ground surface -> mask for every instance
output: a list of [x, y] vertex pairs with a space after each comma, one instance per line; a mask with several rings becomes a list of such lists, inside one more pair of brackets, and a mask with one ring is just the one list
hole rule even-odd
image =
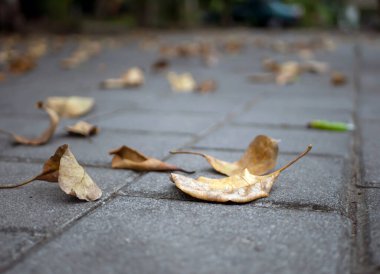
[[[35, 102], [48, 96], [82, 95], [96, 98], [96, 107], [87, 120], [100, 126], [100, 135], [87, 139], [68, 137], [64, 131], [64, 126], [74, 121], [64, 121], [53, 139], [46, 145], [38, 147], [15, 146], [4, 136], [0, 136], [0, 167], [1, 183], [17, 182], [38, 173], [43, 163], [60, 144], [68, 143], [79, 161], [103, 190], [103, 198], [96, 202], [81, 202], [64, 194], [56, 185], [38, 181], [22, 188], [0, 191], [0, 271], [8, 273], [342, 273], [368, 273], [380, 271], [380, 145], [379, 141], [380, 127], [380, 43], [373, 39], [348, 37], [337, 37], [338, 48], [331, 52], [316, 52], [316, 59], [329, 62], [332, 68], [342, 71], [350, 78], [348, 84], [341, 87], [332, 87], [327, 76], [304, 74], [295, 84], [282, 87], [271, 84], [251, 84], [246, 77], [261, 70], [260, 59], [269, 56], [285, 60], [298, 59], [296, 54], [282, 54], [249, 46], [238, 55], [222, 55], [218, 66], [206, 68], [198, 60], [177, 59], [172, 62], [172, 69], [179, 72], [191, 71], [198, 80], [212, 78], [218, 82], [218, 91], [212, 94], [176, 94], [172, 92], [163, 74], [149, 73], [150, 64], [158, 58], [156, 50], [142, 50], [133, 39], [125, 39], [121, 46], [109, 49], [73, 70], [65, 71], [58, 66], [60, 59], [68, 55], [76, 44], [69, 40], [61, 52], [48, 54], [41, 59], [37, 68], [28, 74], [9, 78], [0, 85], [0, 128], [31, 136], [46, 127], [46, 117], [32, 107]], [[167, 173], [137, 173], [125, 170], [111, 170], [108, 151], [124, 144], [138, 149], [144, 153], [198, 172], [194, 175], [216, 176], [203, 159], [184, 155], [169, 156], [171, 149], [192, 148], [231, 161], [238, 159], [250, 141], [260, 133], [281, 140], [279, 166], [293, 157], [310, 143], [315, 146], [308, 156], [280, 176], [268, 198], [241, 205], [208, 203], [193, 199], [179, 191], [170, 181]], [[99, 82], [105, 78], [119, 76], [126, 68], [136, 65], [146, 69], [146, 84], [139, 89], [106, 91], [99, 89]], [[356, 131], [340, 133], [307, 129], [304, 124], [313, 119], [327, 119], [355, 123]], [[161, 39], [171, 41], [194, 38], [199, 34], [162, 34]], [[284, 33], [271, 36], [287, 40], [303, 39], [314, 34]], [[247, 39], [255, 38], [255, 33], [243, 32], [238, 35]]]

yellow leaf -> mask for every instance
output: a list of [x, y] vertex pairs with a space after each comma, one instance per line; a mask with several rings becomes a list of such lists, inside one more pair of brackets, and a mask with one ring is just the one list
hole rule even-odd
[[260, 175], [264, 174], [268, 172], [274, 168], [276, 164], [278, 152], [278, 146], [277, 141], [267, 136], [263, 135], [259, 135], [251, 142], [243, 155], [240, 160], [231, 163], [220, 160], [206, 154], [196, 152], [186, 151], [173, 151], [170, 153], [177, 154], [192, 154], [201, 156], [205, 158], [215, 170], [225, 175], [230, 176], [241, 173], [243, 170], [248, 169], [249, 172], [256, 175]]
[[252, 175], [247, 168], [232, 176], [221, 179], [213, 179], [204, 177], [200, 177], [197, 179], [190, 178], [182, 175], [171, 173], [171, 179], [179, 189], [193, 197], [203, 200], [215, 202], [226, 202], [230, 201], [238, 203], [246, 203], [261, 198], [268, 197], [275, 180], [277, 179], [281, 172], [300, 159], [310, 151], [312, 147], [309, 145], [307, 149], [295, 159], [276, 171], [267, 175], [262, 176]]
[[112, 160], [112, 168], [121, 169], [129, 169], [137, 171], [180, 171], [188, 173], [193, 173], [182, 169], [176, 166], [166, 163], [154, 158], [145, 156], [145, 155], [131, 148], [126, 146], [121, 147], [111, 151], [109, 153], [114, 156]]
[[180, 92], [193, 92], [196, 86], [196, 83], [192, 75], [189, 73], [178, 74], [174, 72], [169, 72], [167, 76], [167, 78], [170, 84], [173, 91]]
[[69, 96], [71, 97], [48, 97], [45, 101], [46, 106], [51, 109], [57, 112], [61, 117], [72, 118], [78, 117], [83, 115], [89, 112], [93, 107], [95, 103], [94, 99], [89, 97]]

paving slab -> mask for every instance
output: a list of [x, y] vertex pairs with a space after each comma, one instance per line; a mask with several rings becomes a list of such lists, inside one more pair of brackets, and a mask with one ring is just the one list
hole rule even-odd
[[[8, 230], [14, 228], [16, 231], [21, 229], [46, 233], [59, 229], [71, 221], [77, 218], [93, 207], [96, 206], [113, 193], [120, 188], [133, 180], [138, 174], [130, 171], [85, 167], [88, 173], [103, 191], [103, 195], [100, 201], [94, 202], [82, 202], [75, 198], [66, 194], [59, 188], [58, 184], [40, 181], [36, 181], [22, 187], [13, 189], [4, 189], [0, 190], [0, 201], [1, 205], [0, 220], [0, 231]], [[42, 169], [42, 164], [1, 162], [0, 169], [2, 176], [2, 184], [11, 184], [21, 182], [40, 173]]]
[[378, 162], [380, 158], [380, 146], [378, 137], [380, 133], [380, 120], [362, 120], [361, 122], [362, 132], [361, 130], [362, 148], [363, 170], [363, 174], [364, 184], [369, 185], [380, 186], [380, 172]]
[[244, 126], [230, 125], [213, 132], [192, 146], [196, 148], [225, 149], [239, 149], [244, 150], [255, 136], [262, 134], [267, 135], [275, 139], [282, 140], [279, 144], [280, 151], [291, 153], [299, 153], [304, 150], [308, 144], [312, 144], [313, 148], [310, 154], [322, 154], [346, 157], [348, 157], [350, 152], [350, 143], [351, 138], [349, 133], [341, 133], [312, 130], [287, 129], [285, 128], [273, 128]]
[[0, 271], [3, 271], [7, 265], [13, 260], [19, 257], [22, 253], [26, 251], [31, 247], [37, 242], [42, 239], [42, 236], [34, 233], [20, 232], [9, 232], [5, 233], [0, 230]]
[[100, 118], [98, 123], [100, 127], [104, 128], [122, 130], [134, 130], [158, 132], [162, 132], [185, 133], [195, 135], [204, 132], [223, 120], [225, 117], [220, 115], [210, 114], [207, 115], [195, 113], [191, 114], [185, 113], [148, 111], [131, 111], [119, 112], [104, 118]]
[[[282, 173], [272, 189], [271, 194], [268, 198], [261, 199], [249, 204], [254, 206], [264, 204], [267, 206], [274, 204], [274, 206], [292, 206], [296, 208], [308, 207], [317, 209], [334, 210], [344, 213], [347, 207], [345, 194], [347, 173], [345, 164], [343, 160], [339, 158], [327, 158], [311, 156], [307, 156], [293, 167]], [[177, 189], [170, 179], [169, 173], [148, 173], [132, 183], [128, 185], [121, 190], [125, 195], [195, 201], [199, 201]], [[188, 155], [176, 155], [170, 158], [169, 162], [188, 170], [193, 170], [197, 173], [185, 176], [196, 178], [202, 176], [214, 178], [222, 178], [226, 176], [214, 172], [204, 158]], [[223, 151], [200, 151], [219, 158], [220, 159], [233, 162], [241, 157], [242, 153], [236, 152], [224, 152]], [[280, 155], [277, 166], [278, 168], [294, 158], [286, 155]]]
[[369, 222], [369, 233], [368, 237], [370, 238], [369, 244], [370, 243], [369, 249], [371, 257], [372, 263], [377, 266], [377, 270], [380, 270], [380, 217], [379, 213], [380, 209], [380, 189], [366, 189], [365, 192], [367, 202]]
[[[270, 209], [216, 204], [182, 202], [174, 201], [123, 197], [113, 201], [77, 223], [64, 234], [50, 242], [17, 265], [6, 273], [126, 273], [189, 273], [301, 273], [349, 273], [349, 248], [350, 222], [339, 215], [331, 213]], [[71, 248], [61, 248], [68, 245]]]
[[258, 107], [254, 107], [249, 111], [242, 114], [233, 121], [237, 124], [266, 125], [291, 126], [297, 126], [302, 128], [306, 128], [308, 123], [313, 120], [325, 120], [352, 123], [352, 115], [350, 111], [342, 110], [332, 110], [320, 109], [301, 107], [295, 108], [283, 105], [285, 106], [278, 108]]

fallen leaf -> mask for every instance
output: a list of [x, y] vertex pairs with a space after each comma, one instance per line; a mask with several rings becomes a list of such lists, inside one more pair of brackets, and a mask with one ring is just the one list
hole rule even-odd
[[0, 82], [1, 82], [6, 80], [6, 76], [5, 73], [1, 72], [0, 73]]
[[327, 63], [314, 60], [307, 60], [301, 67], [302, 70], [311, 73], [323, 74], [329, 71], [329, 66]]
[[128, 87], [134, 87], [142, 85], [144, 82], [144, 75], [143, 71], [139, 68], [135, 67], [128, 69], [125, 74], [123, 74], [121, 78], [123, 81], [125, 86]]
[[65, 69], [72, 69], [78, 66], [97, 54], [99, 54], [102, 49], [102, 47], [100, 43], [95, 41], [88, 41], [79, 45], [77, 49], [73, 51], [71, 55], [61, 61], [61, 66]]
[[331, 73], [331, 76], [330, 81], [332, 85], [337, 86], [345, 85], [347, 82], [347, 77], [343, 74], [339, 72], [335, 71]]
[[16, 74], [21, 74], [29, 71], [33, 69], [36, 65], [36, 60], [34, 57], [27, 55], [20, 55], [12, 57], [11, 57], [9, 61], [8, 62], [8, 67], [10, 72]]
[[71, 96], [69, 97], [48, 97], [45, 101], [46, 107], [52, 109], [57, 112], [59, 116], [67, 118], [73, 118], [81, 116], [89, 112], [93, 107], [95, 102], [93, 98], [87, 97]]
[[176, 166], [166, 163], [154, 158], [145, 156], [145, 155], [127, 146], [123, 146], [119, 148], [111, 151], [110, 150], [109, 154], [114, 156], [112, 160], [112, 168], [119, 169], [129, 169], [137, 171], [181, 171], [187, 173], [193, 173], [182, 169]]
[[262, 61], [262, 66], [265, 70], [276, 73], [278, 72], [280, 68], [280, 64], [276, 61], [270, 58], [267, 58]]
[[296, 80], [299, 75], [301, 71], [301, 68], [299, 63], [294, 61], [287, 61], [289, 62], [282, 63], [279, 68], [276, 78], [276, 83], [279, 85], [285, 85], [291, 83], [292, 83]]
[[230, 201], [238, 203], [243, 203], [250, 202], [257, 199], [268, 197], [275, 180], [279, 177], [280, 173], [286, 169], [308, 153], [312, 147], [310, 144], [307, 149], [293, 160], [281, 168], [267, 175], [261, 176], [251, 174], [247, 169], [245, 169], [236, 174], [226, 178], [220, 179], [214, 179], [203, 177], [196, 179], [191, 178], [178, 174], [171, 173], [171, 179], [179, 189], [193, 197], [203, 200], [215, 202], [226, 202]]
[[214, 92], [217, 88], [217, 85], [215, 81], [213, 80], [205, 80], [197, 85], [195, 90], [198, 92], [203, 94], [208, 93]]
[[144, 75], [142, 70], [136, 67], [135, 67], [128, 70], [119, 78], [112, 78], [104, 80], [101, 84], [101, 87], [107, 89], [127, 88], [132, 87], [136, 87], [142, 85], [144, 82]]
[[59, 116], [58, 115], [55, 111], [50, 108], [46, 106], [41, 102], [37, 102], [37, 108], [46, 111], [46, 112], [49, 116], [50, 120], [50, 124], [48, 128], [38, 137], [34, 138], [29, 138], [9, 132], [5, 131], [6, 130], [1, 130], [1, 132], [11, 136], [15, 142], [20, 144], [36, 146], [45, 144], [46, 143], [50, 140], [55, 131], [60, 120]]
[[249, 145], [241, 158], [237, 161], [232, 163], [220, 160], [206, 154], [201, 153], [197, 152], [187, 151], [172, 151], [171, 154], [189, 154], [198, 155], [204, 157], [216, 171], [217, 171], [228, 176], [230, 176], [241, 173], [245, 168], [251, 173], [256, 175], [260, 175], [264, 174], [268, 172], [274, 168], [276, 164], [278, 152], [278, 146], [277, 141], [267, 136], [263, 135], [258, 135]]
[[193, 92], [196, 87], [196, 83], [192, 75], [189, 73], [178, 74], [174, 72], [169, 72], [167, 76], [167, 78], [170, 84], [173, 91], [180, 92]]
[[169, 61], [167, 59], [161, 58], [156, 61], [151, 65], [151, 69], [156, 72], [158, 72], [168, 69], [168, 68], [170, 65]]
[[67, 144], [61, 146], [56, 150], [55, 154], [48, 159], [44, 164], [42, 172], [36, 176], [26, 181], [16, 185], [1, 185], [0, 189], [10, 188], [14, 188], [22, 186], [37, 180], [52, 182], [58, 182], [59, 187], [67, 194], [74, 196], [81, 200], [92, 201], [99, 199], [102, 194], [101, 190], [86, 172], [83, 167], [79, 165], [75, 157], [71, 152]]
[[93, 135], [98, 134], [99, 130], [98, 127], [91, 124], [87, 122], [83, 121], [80, 121], [75, 124], [66, 128], [67, 132], [74, 135], [78, 135], [87, 137]]

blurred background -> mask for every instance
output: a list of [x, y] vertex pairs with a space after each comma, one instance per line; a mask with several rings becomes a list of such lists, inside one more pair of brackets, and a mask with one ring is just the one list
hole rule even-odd
[[36, 32], [34, 31], [107, 33], [114, 32], [122, 32], [129, 28], [178, 28], [245, 26], [279, 28], [296, 27], [331, 28], [348, 29], [353, 28], [380, 29], [380, 0], [355, 0], [350, 1], [338, 0], [246, 0], [109, 0], [0, 0], [0, 31], [5, 32]]

